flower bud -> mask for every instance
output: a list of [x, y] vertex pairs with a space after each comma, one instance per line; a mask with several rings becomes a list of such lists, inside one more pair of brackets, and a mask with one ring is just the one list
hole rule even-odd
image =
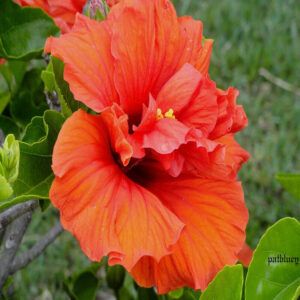
[[19, 163], [20, 155], [19, 144], [17, 140], [16, 142], [14, 135], [10, 134], [6, 137], [6, 138], [4, 142], [2, 150], [0, 147], [0, 175], [1, 175], [10, 183], [12, 183], [17, 179], [19, 170]]
[[86, 13], [90, 18], [95, 20], [97, 21], [101, 21], [105, 20], [108, 13], [109, 9], [105, 1], [103, 0], [91, 0], [87, 8], [87, 12]]

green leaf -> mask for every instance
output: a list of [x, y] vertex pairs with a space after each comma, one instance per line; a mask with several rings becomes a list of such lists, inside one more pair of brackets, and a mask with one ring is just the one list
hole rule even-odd
[[77, 276], [75, 280], [74, 280], [72, 293], [75, 295], [77, 300], [87, 300], [87, 299], [91, 300], [95, 299], [99, 284], [99, 281], [97, 277], [91, 271], [88, 271], [81, 273]]
[[9, 91], [2, 91], [4, 92], [0, 92], [0, 114], [2, 114], [2, 113], [6, 107], [9, 102], [11, 98], [11, 95]]
[[15, 94], [21, 85], [29, 62], [23, 61], [8, 61], [8, 66], [12, 77], [12, 81], [11, 81], [9, 86], [12, 94], [13, 95]]
[[1, 0], [0, 21], [0, 56], [7, 59], [28, 60], [41, 56], [47, 37], [57, 34], [59, 32], [59, 28], [55, 24], [52, 18], [49, 16], [39, 8], [26, 7], [22, 8], [11, 0]]
[[69, 117], [74, 112], [78, 110], [78, 109], [82, 109], [86, 111], [88, 110], [84, 104], [79, 101], [75, 100], [73, 95], [69, 88], [69, 84], [65, 81], [63, 77], [64, 69], [64, 62], [57, 57], [51, 56], [51, 60], [46, 70], [42, 72], [41, 78], [44, 82], [47, 89], [51, 92], [56, 91], [59, 97], [62, 109], [62, 112], [65, 117]]
[[240, 300], [242, 296], [243, 278], [243, 269], [242, 265], [236, 265], [234, 266], [226, 266], [218, 273], [214, 279], [208, 286], [201, 295], [200, 300], [208, 300], [212, 299], [219, 300], [227, 299], [234, 300]]
[[118, 290], [118, 300], [135, 300], [135, 298], [132, 294], [127, 287], [123, 286], [122, 288]]
[[277, 173], [276, 178], [280, 183], [284, 189], [285, 189], [296, 198], [296, 199], [300, 201], [300, 174], [278, 174]]
[[125, 276], [125, 268], [120, 265], [116, 265], [112, 266], [107, 266], [106, 275], [106, 280], [109, 287], [114, 290], [117, 290], [121, 288], [124, 282]]
[[7, 199], [12, 195], [13, 191], [10, 185], [7, 181], [4, 176], [0, 175], [0, 202]]
[[49, 207], [51, 203], [50, 200], [46, 199], [39, 199], [39, 206], [42, 212], [45, 212]]
[[44, 87], [43, 83], [41, 79], [41, 69], [37, 68], [26, 72], [21, 85], [19, 91], [13, 98], [10, 104], [10, 111], [12, 116], [20, 125], [25, 126], [30, 122], [33, 117], [38, 115], [42, 116], [45, 110], [49, 108], [46, 102], [44, 91]]
[[184, 289], [182, 288], [177, 290], [169, 292], [168, 294], [170, 298], [174, 299], [178, 299], [183, 295], [184, 291]]
[[3, 132], [6, 135], [10, 134], [10, 133], [15, 135], [16, 138], [18, 138], [20, 134], [20, 130], [19, 128], [14, 121], [10, 118], [3, 115], [0, 115], [0, 128]]
[[138, 300], [158, 300], [158, 297], [156, 293], [155, 293], [153, 288], [148, 288], [138, 287]]
[[63, 115], [53, 110], [49, 110], [45, 112], [43, 117], [34, 117], [26, 129], [23, 140], [19, 142], [20, 148], [20, 158], [19, 175], [13, 187], [14, 191], [13, 198], [3, 202], [0, 205], [0, 211], [8, 207], [30, 199], [49, 199], [49, 192], [54, 176], [51, 168], [53, 147], [56, 141], [57, 136], [64, 121]]
[[[278, 300], [292, 299], [296, 291], [300, 284], [299, 256], [300, 252], [300, 224], [296, 219], [290, 218], [283, 218], [265, 232], [256, 249], [249, 267], [246, 282], [246, 287], [245, 292], [246, 300], [250, 300], [254, 299], [259, 300], [271, 299]], [[293, 260], [293, 262], [287, 262], [287, 260]]]

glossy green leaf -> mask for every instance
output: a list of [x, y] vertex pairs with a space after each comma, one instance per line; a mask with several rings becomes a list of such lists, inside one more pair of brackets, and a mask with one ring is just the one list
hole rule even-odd
[[21, 85], [19, 91], [13, 98], [10, 105], [10, 109], [12, 117], [17, 121], [20, 125], [25, 126], [30, 122], [33, 117], [38, 115], [42, 116], [45, 110], [49, 109], [44, 93], [44, 87], [43, 83], [41, 79], [41, 69], [37, 68], [26, 72]]
[[13, 191], [10, 185], [7, 181], [4, 176], [0, 175], [0, 202], [7, 199], [12, 195]]
[[48, 16], [45, 12], [38, 8], [26, 7], [22, 8], [11, 0], [1, 0], [0, 19], [0, 56], [9, 59], [27, 60], [41, 56], [47, 37], [57, 34], [59, 32], [59, 28], [55, 24], [52, 18]]
[[16, 124], [11, 118], [1, 115], [0, 116], [0, 128], [3, 132], [6, 135], [10, 134], [10, 133], [15, 135], [16, 138], [19, 138], [20, 133], [20, 129], [19, 128]]
[[11, 95], [9, 91], [2, 91], [4, 92], [0, 92], [0, 114], [2, 114], [2, 113], [6, 107], [9, 102], [11, 98]]
[[277, 173], [276, 178], [280, 183], [284, 189], [285, 189], [296, 198], [296, 199], [300, 201], [300, 174], [278, 174]]
[[138, 287], [138, 300], [158, 300], [158, 296], [155, 292], [153, 288], [148, 288]]
[[236, 265], [234, 266], [226, 266], [218, 273], [214, 279], [208, 286], [201, 295], [200, 300], [209, 300], [213, 299], [218, 300], [218, 299], [222, 300], [226, 299], [235, 300], [241, 300], [242, 295], [243, 279], [243, 269], [242, 265]]
[[75, 100], [73, 95], [69, 88], [69, 84], [64, 80], [63, 75], [64, 69], [64, 65], [63, 61], [56, 57], [52, 56], [49, 64], [46, 70], [42, 72], [41, 78], [44, 82], [47, 89], [51, 92], [56, 91], [59, 97], [62, 109], [62, 112], [65, 117], [69, 117], [71, 114], [79, 109], [83, 109], [87, 111], [87, 107], [79, 101]]
[[175, 290], [168, 293], [169, 297], [172, 299], [178, 299], [182, 296], [184, 292], [184, 288], [180, 288], [182, 289]]
[[20, 143], [20, 158], [19, 175], [13, 187], [14, 191], [13, 198], [3, 202], [0, 205], [0, 211], [12, 205], [31, 199], [49, 199], [49, 190], [54, 178], [54, 175], [51, 168], [53, 147], [57, 138], [57, 136], [64, 121], [63, 115], [55, 111], [49, 110], [45, 112], [43, 117], [34, 117], [26, 129], [23, 139]]
[[132, 294], [127, 287], [123, 286], [122, 288], [118, 290], [118, 300], [134, 300], [136, 299]]
[[109, 287], [114, 290], [117, 290], [121, 288], [124, 282], [125, 276], [125, 268], [120, 265], [116, 265], [112, 266], [107, 266], [106, 275], [106, 280]]
[[74, 281], [73, 285], [73, 289], [72, 291], [74, 295], [75, 295], [77, 300], [87, 300], [87, 299], [91, 300], [95, 299], [99, 284], [99, 281], [97, 277], [90, 271], [85, 271], [87, 272], [80, 273], [76, 278]]
[[246, 300], [253, 300], [251, 299], [262, 300], [268, 299], [281, 300], [292, 299], [296, 291], [300, 284], [300, 242], [300, 224], [296, 219], [290, 218], [283, 218], [267, 230], [261, 239], [255, 251], [249, 267], [246, 282], [246, 287], [245, 292]]

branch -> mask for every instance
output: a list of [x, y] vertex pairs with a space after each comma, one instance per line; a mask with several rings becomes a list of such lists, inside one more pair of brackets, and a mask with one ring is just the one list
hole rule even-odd
[[297, 95], [298, 96], [300, 96], [300, 89], [294, 86], [278, 77], [275, 76], [265, 69], [263, 68], [262, 67], [259, 71], [259, 74], [267, 80], [274, 84], [275, 85], [283, 89], [291, 92]]
[[5, 135], [2, 130], [1, 128], [0, 131], [0, 145], [1, 147], [4, 142], [5, 140]]
[[0, 291], [5, 283], [9, 274], [11, 263], [14, 259], [17, 251], [24, 235], [26, 231], [31, 220], [32, 212], [27, 212], [27, 213], [18, 218], [13, 224], [8, 234], [7, 238], [5, 242], [3, 252], [0, 261]]
[[5, 227], [20, 216], [28, 212], [32, 211], [36, 210], [35, 209], [38, 205], [38, 201], [36, 200], [30, 200], [28, 201], [23, 203], [17, 204], [5, 210], [4, 212], [0, 213], [0, 237], [2, 232], [3, 232]]
[[43, 238], [34, 245], [31, 249], [24, 253], [16, 257], [12, 264], [10, 268], [10, 272], [8, 273], [12, 274], [21, 269], [25, 267], [31, 262], [35, 259], [44, 251], [46, 247], [52, 243], [63, 231], [64, 230], [60, 222], [58, 222], [55, 226], [46, 233]]

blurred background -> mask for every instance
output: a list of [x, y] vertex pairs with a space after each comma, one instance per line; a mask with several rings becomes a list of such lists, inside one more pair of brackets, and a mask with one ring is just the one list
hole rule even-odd
[[[246, 204], [250, 215], [247, 231], [247, 242], [254, 248], [266, 228], [279, 219], [286, 216], [299, 217], [300, 205], [295, 199], [282, 189], [274, 177], [277, 172], [299, 172], [300, 168], [300, 24], [300, 0], [253, 0], [249, 1], [231, 0], [173, 0], [179, 15], [190, 15], [194, 18], [202, 21], [204, 25], [204, 37], [214, 39], [214, 44], [209, 76], [223, 89], [233, 86], [241, 91], [237, 102], [243, 105], [249, 120], [249, 126], [237, 135], [238, 142], [251, 154], [251, 159], [240, 172], [239, 178], [243, 183]], [[16, 274], [15, 287], [17, 299], [51, 299], [51, 294], [55, 300], [68, 299], [62, 285], [63, 279], [91, 264], [80, 249], [76, 240], [66, 231], [36, 260], [27, 268]], [[25, 236], [21, 251], [33, 245], [56, 221], [58, 212], [51, 208], [44, 214], [35, 213], [29, 231]]]

